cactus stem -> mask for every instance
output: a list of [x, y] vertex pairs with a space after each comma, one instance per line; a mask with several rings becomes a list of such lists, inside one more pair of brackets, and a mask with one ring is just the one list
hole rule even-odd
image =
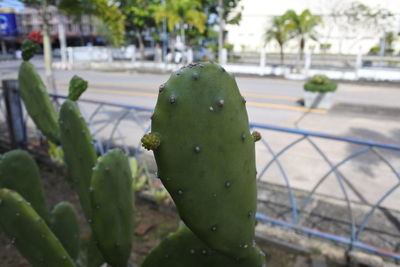
[[164, 83], [160, 85], [159, 88], [159, 92], [161, 93], [165, 88], [165, 83]]
[[245, 141], [246, 137], [246, 133], [242, 133], [241, 137], [242, 141]]
[[224, 105], [224, 100], [222, 99], [221, 98], [218, 102], [218, 106], [222, 108]]
[[195, 146], [194, 151], [197, 153], [199, 153], [201, 150], [200, 146]]

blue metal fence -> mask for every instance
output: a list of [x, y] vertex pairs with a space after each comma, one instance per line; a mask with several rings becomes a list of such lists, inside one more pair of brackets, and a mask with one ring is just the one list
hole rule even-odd
[[[301, 130], [254, 123], [250, 123], [250, 128], [263, 132], [263, 138], [261, 142], [257, 142], [256, 149], [264, 154], [256, 156], [260, 159], [257, 167], [259, 171], [257, 178], [261, 184], [268, 182], [265, 178], [274, 166], [282, 179], [281, 186], [285, 189], [290, 216], [279, 218], [273, 214], [262, 212], [257, 213], [257, 218], [261, 222], [283, 227], [287, 227], [314, 236], [346, 245], [351, 249], [360, 249], [400, 261], [399, 241], [390, 241], [388, 245], [383, 246], [362, 240], [362, 235], [366, 232], [372, 217], [381, 209], [390, 213], [391, 219], [384, 223], [391, 225], [392, 230], [384, 234], [395, 240], [400, 240], [400, 227], [392, 221], [400, 221], [400, 199], [391, 201], [389, 207], [383, 206], [384, 202], [394, 195], [400, 193], [400, 175], [399, 168], [388, 159], [385, 153], [388, 152], [395, 155], [395, 159], [400, 159], [400, 147], [394, 145], [377, 143]], [[94, 138], [98, 151], [102, 153], [115, 146], [123, 148], [126, 152], [135, 157], [146, 152], [141, 149], [140, 142], [141, 136], [150, 130], [150, 117], [153, 111], [152, 109], [122, 104], [83, 99], [78, 103], [88, 123]], [[386, 166], [395, 179], [392, 185], [385, 185], [384, 193], [375, 197], [376, 201], [363, 203], [364, 211], [362, 216], [355, 209], [356, 198], [363, 199], [362, 193], [355, 190], [351, 191], [352, 186], [351, 181], [353, 177], [349, 177], [340, 170], [346, 165], [352, 164], [362, 156], [368, 154], [375, 154], [375, 160]], [[339, 192], [334, 192], [329, 197], [344, 203], [349, 232], [338, 233], [323, 229], [316, 229], [304, 223], [304, 217], [311, 214], [305, 211], [309, 208], [314, 199], [319, 197], [318, 190], [327, 180], [330, 176], [334, 177], [340, 188]], [[298, 146], [306, 142], [312, 150], [321, 160], [310, 164], [324, 164], [329, 167], [322, 176], [313, 179], [314, 185], [306, 190], [293, 186], [293, 180], [288, 173], [288, 165], [281, 159], [290, 153]], [[324, 140], [357, 146], [357, 150], [344, 154], [342, 158], [333, 159], [326, 153], [325, 148], [318, 144], [317, 140]], [[295, 139], [279, 149], [275, 149], [269, 136], [272, 133], [277, 133], [286, 141], [285, 135], [292, 136], [286, 140]], [[63, 99], [66, 97], [53, 95], [54, 98]], [[374, 239], [374, 230], [368, 235]], [[301, 168], [304, 166], [290, 166], [290, 168]]]

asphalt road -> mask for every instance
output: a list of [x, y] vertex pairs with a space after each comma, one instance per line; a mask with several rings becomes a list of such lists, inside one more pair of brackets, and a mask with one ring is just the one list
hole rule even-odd
[[[334, 108], [329, 111], [315, 109], [310, 111], [300, 104], [303, 96], [303, 81], [295, 81], [272, 78], [250, 77], [237, 77], [237, 83], [243, 95], [247, 100], [247, 107], [250, 121], [253, 122], [292, 128], [296, 127], [307, 130], [377, 142], [389, 143], [400, 145], [400, 139], [398, 133], [400, 129], [400, 89], [393, 86], [388, 86], [372, 84], [362, 85], [358, 84], [340, 83], [336, 95]], [[85, 93], [84, 98], [96, 99], [145, 107], [153, 108], [157, 98], [158, 86], [167, 80], [170, 75], [141, 73], [117, 72], [100, 72], [76, 70], [68, 71], [55, 70], [58, 94], [66, 94], [69, 80], [74, 74], [80, 75], [89, 81], [89, 90]], [[4, 78], [16, 77], [18, 71], [19, 61], [0, 63], [0, 75]], [[40, 61], [36, 61], [39, 70], [43, 75], [43, 69]]]

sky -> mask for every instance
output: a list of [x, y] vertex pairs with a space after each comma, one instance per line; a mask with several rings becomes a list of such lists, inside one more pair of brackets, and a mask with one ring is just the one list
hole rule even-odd
[[0, 0], [0, 8], [14, 8], [16, 10], [22, 9], [23, 7], [22, 3], [20, 1], [14, 0]]

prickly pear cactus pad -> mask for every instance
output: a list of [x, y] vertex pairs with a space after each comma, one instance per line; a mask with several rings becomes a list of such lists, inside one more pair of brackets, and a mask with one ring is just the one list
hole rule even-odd
[[185, 226], [183, 226], [176, 232], [172, 234], [162, 241], [162, 243], [150, 253], [143, 263], [142, 267], [206, 267], [222, 267], [226, 266], [233, 267], [265, 267], [265, 256], [258, 248], [254, 247], [253, 250], [254, 255], [248, 259], [242, 260], [237, 260], [227, 256], [209, 248], [202, 242]]
[[4, 231], [11, 238], [12, 242], [26, 259], [35, 267], [74, 267], [75, 265], [72, 260], [59, 241], [43, 220], [27, 202], [18, 193], [5, 189], [0, 189], [0, 226]]
[[62, 105], [60, 112], [60, 117], [59, 121], [61, 132], [61, 142], [63, 149], [69, 175], [73, 182], [79, 196], [80, 201], [87, 219], [91, 219], [91, 208], [89, 191], [92, 173], [92, 169], [96, 163], [97, 157], [95, 149], [92, 143], [92, 138], [86, 123], [80, 112], [76, 103], [70, 100], [66, 100]]
[[75, 209], [71, 203], [67, 202], [59, 202], [54, 208], [51, 213], [51, 228], [66, 250], [68, 252], [72, 259], [76, 260], [78, 256], [79, 252], [80, 244], [80, 235], [78, 219]]
[[251, 254], [250, 248], [253, 243], [254, 235], [256, 204], [256, 175], [254, 138], [250, 132], [245, 102], [239, 91], [235, 79], [220, 66], [212, 63], [191, 64], [172, 74], [169, 80], [161, 86], [155, 110], [152, 119], [152, 134], [160, 139], [160, 144], [154, 151], [160, 178], [174, 200], [182, 219], [198, 238], [214, 249], [236, 258], [244, 258]]
[[40, 176], [39, 170], [34, 160], [26, 151], [20, 150], [13, 150], [3, 155], [0, 161], [0, 188], [7, 188], [16, 191], [25, 198], [42, 218], [49, 222], [50, 216], [47, 201], [45, 197]]
[[88, 82], [80, 77], [76, 75], [74, 75], [70, 81], [69, 86], [69, 90], [68, 99], [75, 101], [79, 99], [80, 95], [86, 90], [88, 86]]
[[130, 256], [133, 236], [133, 195], [131, 174], [127, 157], [120, 149], [115, 149], [108, 152], [99, 159], [93, 171], [90, 194], [91, 194], [92, 212], [92, 229], [98, 247], [107, 263], [114, 267], [126, 267]]
[[59, 144], [59, 127], [57, 122], [58, 118], [55, 108], [52, 104], [44, 83], [32, 64], [25, 60], [20, 66], [18, 78], [20, 92], [28, 113], [41, 132], [53, 143]]

